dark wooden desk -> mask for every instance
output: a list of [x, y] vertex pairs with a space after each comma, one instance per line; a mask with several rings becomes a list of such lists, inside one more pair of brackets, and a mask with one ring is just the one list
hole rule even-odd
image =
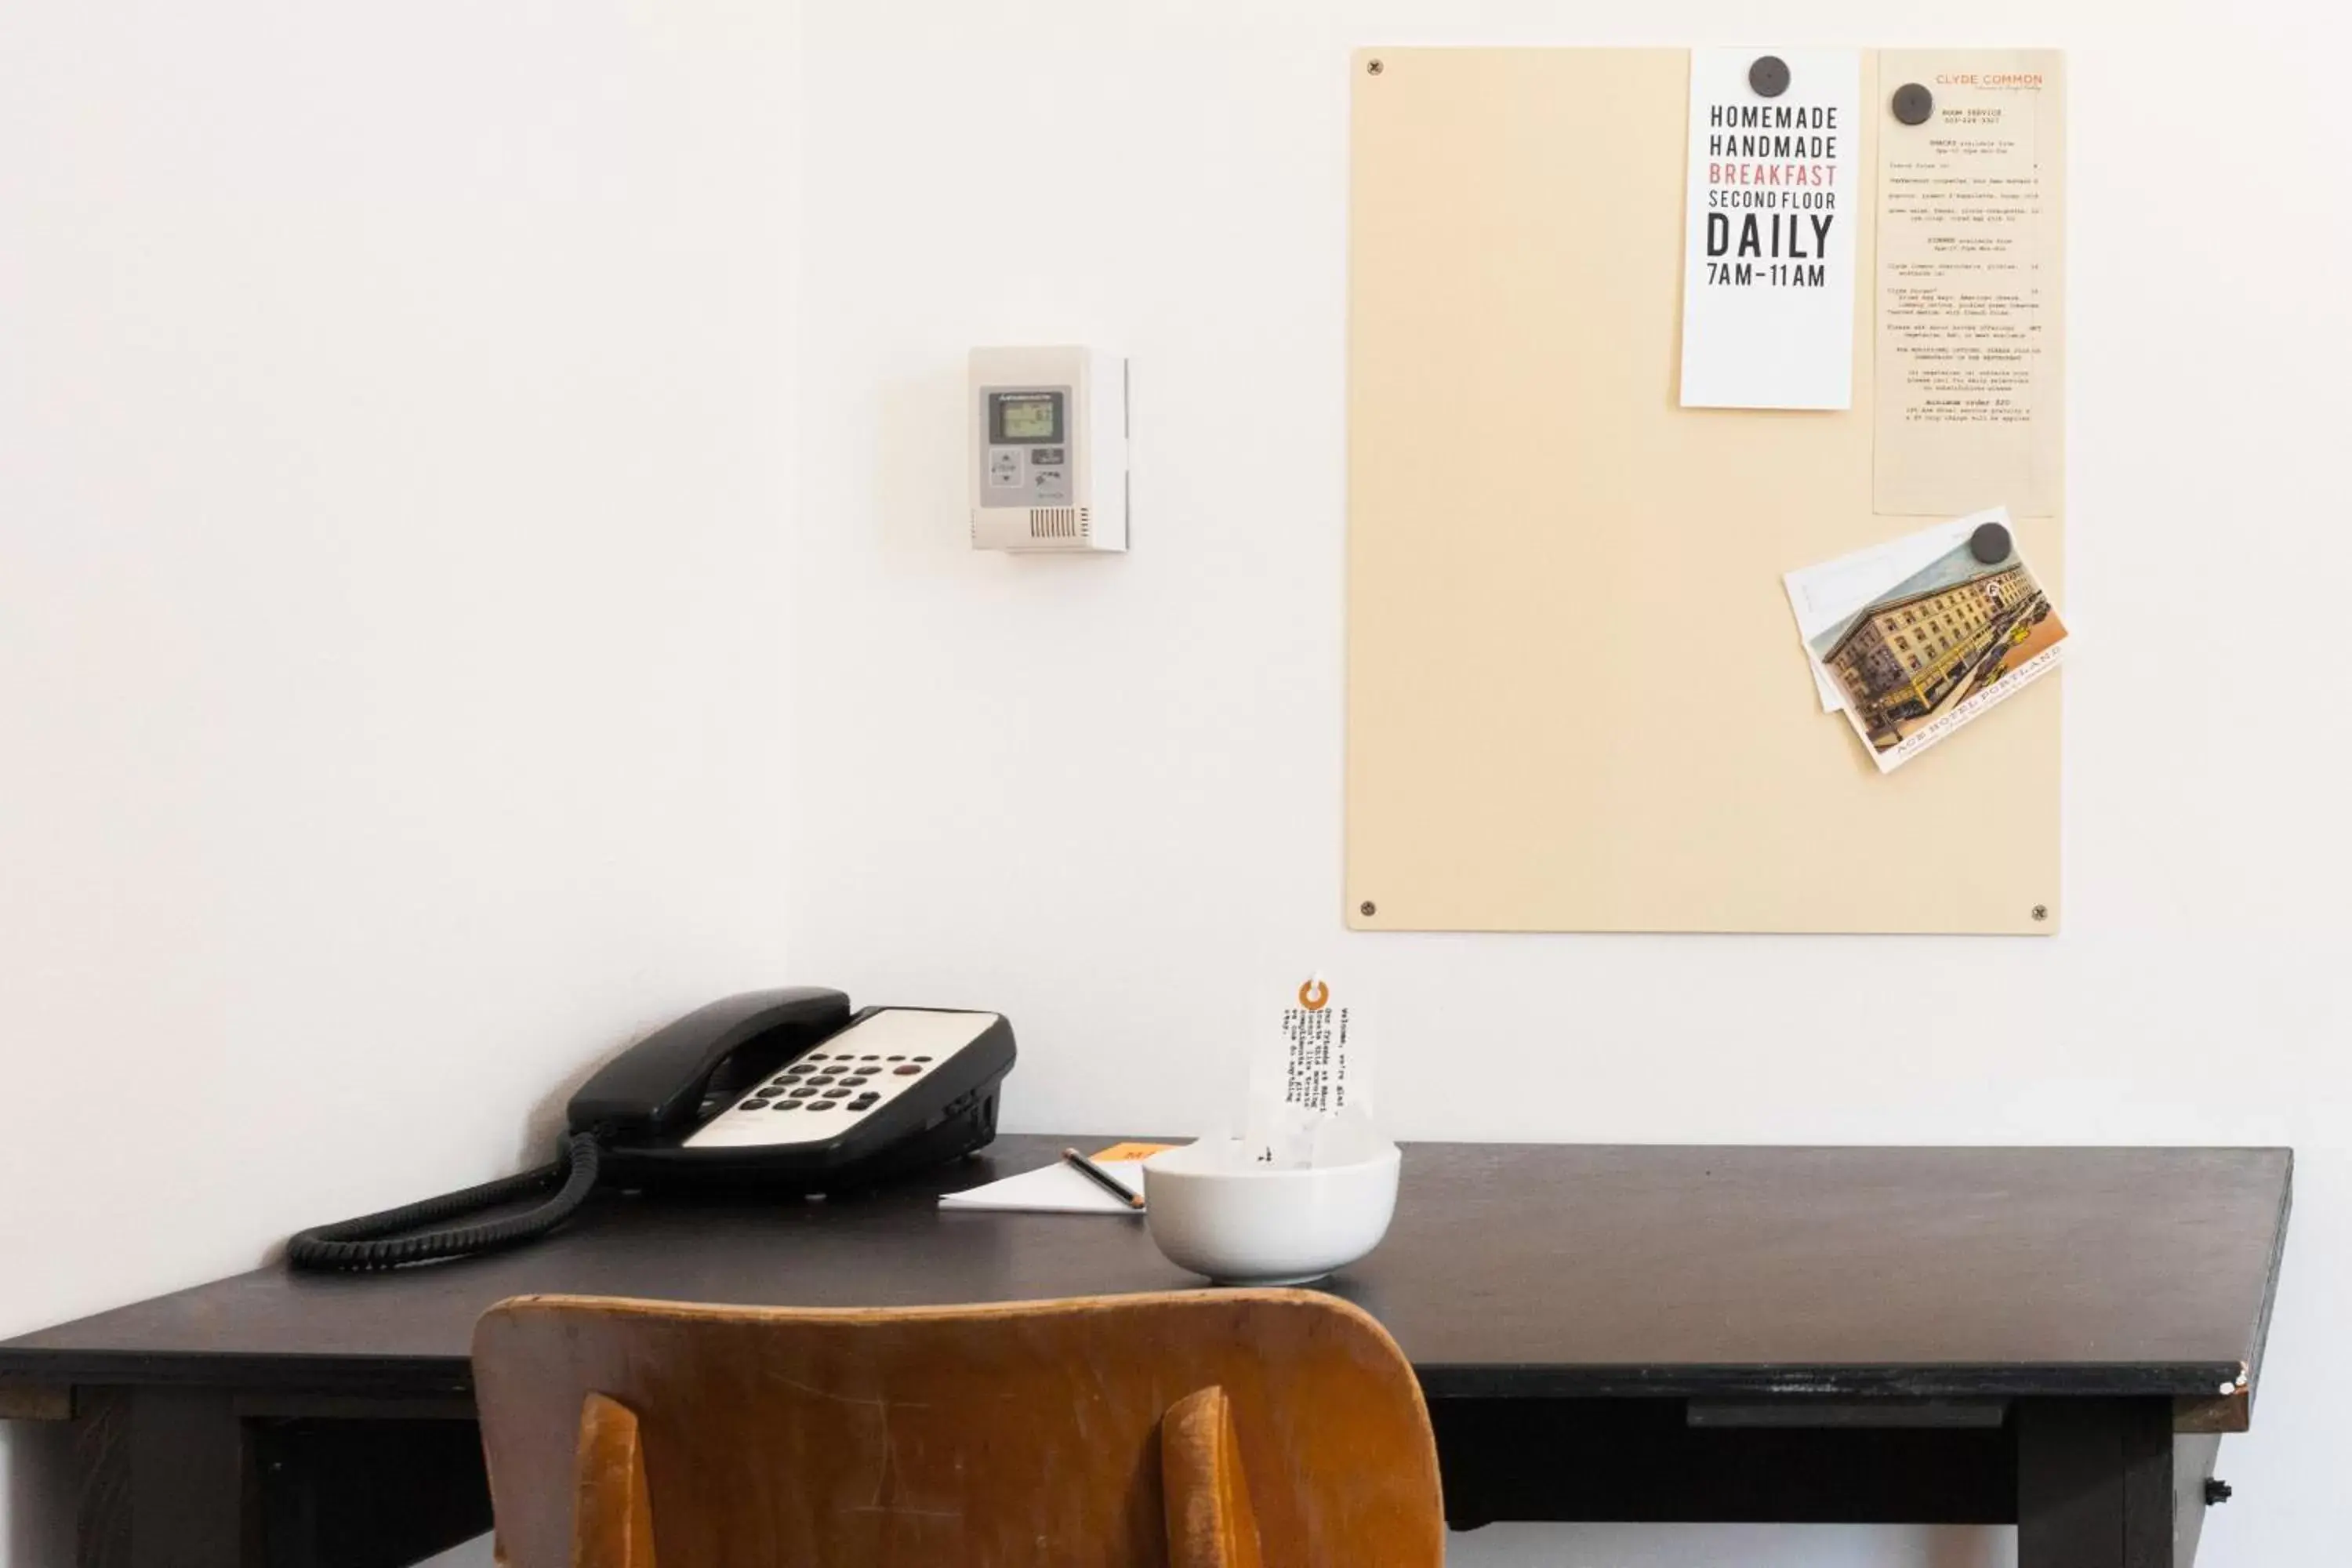
[[[1459, 1528], [1501, 1520], [2018, 1522], [2021, 1568], [2154, 1568], [2189, 1563], [2218, 1434], [2245, 1428], [2287, 1219], [2292, 1157], [2286, 1150], [1777, 1149], [1412, 1145], [1395, 1225], [1381, 1248], [1331, 1286], [1383, 1321], [1419, 1369], [1438, 1435], [1449, 1518]], [[520, 1252], [381, 1278], [306, 1277], [266, 1268], [0, 1343], [0, 1410], [76, 1420], [80, 1560], [89, 1568], [402, 1563], [488, 1527], [466, 1354], [475, 1316], [501, 1297], [541, 1290], [803, 1305], [896, 1305], [1118, 1292], [1192, 1285], [1127, 1219], [939, 1212], [933, 1195], [1049, 1161], [1067, 1138], [1004, 1137], [982, 1159], [861, 1199], [751, 1205], [605, 1197], [558, 1237]]]

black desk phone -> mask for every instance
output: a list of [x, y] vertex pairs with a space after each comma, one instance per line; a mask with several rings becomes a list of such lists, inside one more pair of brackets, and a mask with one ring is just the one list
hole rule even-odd
[[[994, 1135], [1000, 1086], [1017, 1056], [1012, 1029], [1000, 1014], [872, 1005], [853, 1012], [843, 992], [803, 986], [745, 994], [713, 1002], [663, 1027], [598, 1070], [569, 1101], [566, 1147], [550, 1164], [461, 1192], [300, 1233], [289, 1242], [289, 1261], [297, 1268], [365, 1271], [460, 1257], [534, 1240], [572, 1217], [596, 1186], [758, 1188], [795, 1194], [857, 1189], [911, 1168], [947, 1162], [985, 1145]], [[446, 1223], [551, 1189], [555, 1194], [530, 1211], [447, 1229]]]

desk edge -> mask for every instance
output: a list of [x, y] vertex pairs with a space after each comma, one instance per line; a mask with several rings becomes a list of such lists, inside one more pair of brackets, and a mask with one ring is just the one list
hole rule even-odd
[[[1542, 1365], [1416, 1364], [1425, 1397], [1438, 1399], [1606, 1399], [1739, 1396], [1759, 1398], [2170, 1397], [2189, 1431], [2245, 1430], [2245, 1395], [2222, 1396], [2220, 1388], [2241, 1373], [2238, 1363], [1829, 1365]], [[473, 1373], [467, 1358], [448, 1356], [361, 1356], [225, 1352], [202, 1354], [0, 1348], [0, 1385], [223, 1387], [243, 1391], [412, 1397], [471, 1396]]]

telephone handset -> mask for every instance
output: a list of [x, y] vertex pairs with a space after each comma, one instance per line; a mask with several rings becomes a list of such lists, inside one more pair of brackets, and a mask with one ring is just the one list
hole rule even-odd
[[[465, 1256], [532, 1240], [564, 1223], [599, 1184], [632, 1188], [712, 1185], [819, 1194], [866, 1185], [899, 1172], [953, 1159], [988, 1143], [994, 1134], [1000, 1085], [1017, 1056], [1010, 1025], [997, 1013], [871, 1006], [853, 1012], [844, 993], [815, 986], [741, 994], [709, 1004], [658, 1030], [596, 1072], [569, 1101], [567, 1143], [558, 1160], [520, 1174], [435, 1199], [299, 1233], [289, 1242], [289, 1259], [296, 1268], [368, 1270]], [[525, 1214], [450, 1228], [421, 1229], [552, 1189], [555, 1194]]]

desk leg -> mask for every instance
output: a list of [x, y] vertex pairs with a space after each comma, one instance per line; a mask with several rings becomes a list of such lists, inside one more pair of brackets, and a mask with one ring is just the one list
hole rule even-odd
[[2189, 1568], [2195, 1563], [2208, 1502], [2205, 1489], [2214, 1472], [2221, 1439], [2218, 1434], [2185, 1434], [2174, 1438], [2175, 1527], [2174, 1531], [2175, 1568]]
[[2019, 1568], [2175, 1568], [2172, 1412], [2168, 1399], [2021, 1399], [2016, 1405]]
[[158, 1388], [82, 1390], [75, 1426], [77, 1568], [243, 1568], [260, 1560], [257, 1543], [248, 1532], [255, 1479], [247, 1436], [226, 1391]]

